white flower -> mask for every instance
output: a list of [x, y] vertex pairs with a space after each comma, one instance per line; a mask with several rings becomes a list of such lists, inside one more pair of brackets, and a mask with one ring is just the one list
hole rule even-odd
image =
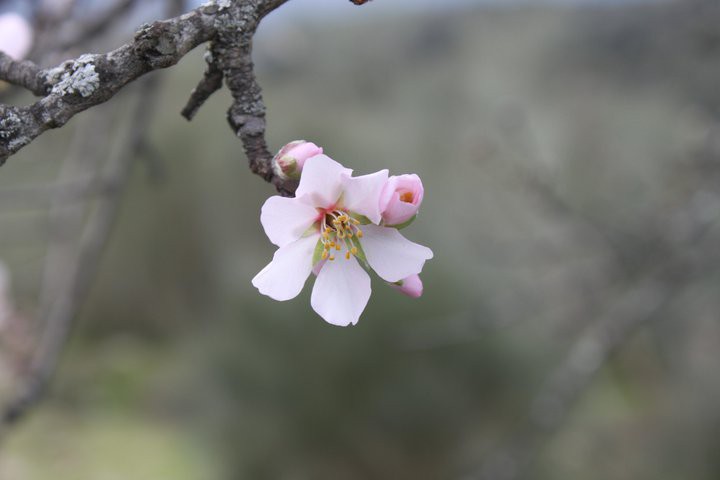
[[369, 299], [371, 291], [370, 279], [364, 268], [372, 269], [386, 282], [395, 283], [421, 272], [425, 262], [434, 255], [430, 249], [407, 240], [396, 228], [381, 226], [382, 217], [380, 197], [388, 179], [388, 171], [384, 170], [364, 176], [352, 177], [351, 171], [325, 155], [318, 155], [306, 160], [295, 198], [273, 196], [266, 201], [261, 212], [261, 222], [270, 241], [279, 247], [270, 263], [255, 276], [251, 283], [263, 294], [280, 301], [292, 299], [299, 294], [311, 272], [315, 271], [317, 275], [311, 298], [312, 308], [330, 324], [345, 326], [357, 322]]

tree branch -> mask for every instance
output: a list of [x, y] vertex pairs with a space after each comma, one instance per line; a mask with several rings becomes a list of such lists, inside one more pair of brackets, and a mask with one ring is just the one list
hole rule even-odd
[[[0, 164], [48, 129], [61, 127], [76, 114], [108, 100], [129, 83], [150, 71], [174, 65], [188, 52], [201, 43], [208, 41], [216, 32], [215, 26], [216, 16], [205, 13], [211, 7], [205, 6], [173, 19], [154, 23], [143, 27], [135, 35], [134, 41], [104, 55], [84, 55], [75, 60], [66, 61], [58, 67], [37, 73], [36, 78], [44, 77], [49, 93], [33, 105], [22, 107], [0, 105]], [[2, 76], [5, 81], [18, 80], [13, 76]]]
[[31, 61], [16, 61], [0, 50], [0, 78], [10, 83], [21, 86], [39, 96], [47, 94], [49, 89], [46, 80], [42, 74], [42, 70]]
[[191, 91], [191, 96], [186, 105], [181, 112], [181, 115], [189, 121], [193, 118], [199, 109], [211, 95], [222, 87], [223, 73], [215, 61], [212, 52], [212, 44], [205, 55], [205, 60], [208, 64], [207, 70], [198, 85]]
[[[206, 100], [221, 87], [223, 77], [235, 100], [228, 112], [228, 121], [235, 134], [241, 139], [252, 171], [274, 185], [281, 194], [291, 195], [297, 186], [297, 182], [280, 179], [273, 173], [272, 156], [265, 142], [265, 111], [260, 88], [254, 74], [252, 58], [252, 40], [260, 20], [288, 0], [213, 0], [181, 16], [141, 27], [136, 33], [133, 41], [107, 54], [86, 54], [52, 69], [42, 70], [30, 62], [16, 62], [5, 56], [0, 56], [0, 79], [22, 86], [43, 98], [30, 106], [18, 107], [0, 104], [0, 164], [48, 129], [61, 127], [76, 114], [110, 99], [126, 85], [148, 72], [174, 65], [187, 53], [200, 44], [212, 41], [206, 74], [193, 91], [181, 114], [190, 120]], [[117, 4], [124, 8], [133, 2], [121, 2]], [[353, 1], [360, 5], [366, 1]]]

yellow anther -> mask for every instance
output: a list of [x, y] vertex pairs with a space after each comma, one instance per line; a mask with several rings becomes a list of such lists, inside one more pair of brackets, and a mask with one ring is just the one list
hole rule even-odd
[[352, 255], [357, 255], [358, 253], [358, 251], [357, 247], [352, 247], [352, 250], [351, 248], [350, 253], [352, 253]]
[[334, 243], [336, 242], [330, 241], [329, 243], [329, 247], [335, 247], [336, 244]]
[[322, 234], [323, 238], [328, 239], [329, 237], [329, 233], [326, 231], [322, 232]]
[[321, 256], [322, 261], [323, 260], [326, 260], [328, 257], [328, 250], [324, 250]]
[[335, 247], [336, 250], [339, 251], [341, 250], [341, 246], [340, 244], [336, 244]]
[[346, 260], [349, 260], [350, 258], [350, 251], [347, 251], [345, 255]]
[[335, 260], [335, 256], [334, 255], [330, 255], [329, 258], [330, 261], [334, 261]]
[[362, 238], [363, 237], [363, 233], [359, 228], [357, 231], [357, 236], [358, 238]]

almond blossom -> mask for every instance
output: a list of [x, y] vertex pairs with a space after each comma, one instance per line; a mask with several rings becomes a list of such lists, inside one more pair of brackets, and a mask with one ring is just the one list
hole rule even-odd
[[397, 284], [421, 272], [425, 262], [434, 255], [430, 249], [407, 240], [397, 229], [383, 224], [383, 209], [380, 200], [389, 178], [387, 170], [353, 178], [352, 171], [325, 155], [320, 154], [305, 160], [295, 198], [273, 196], [267, 200], [261, 209], [261, 222], [270, 241], [279, 247], [270, 263], [253, 278], [252, 283], [261, 293], [279, 301], [291, 300], [300, 293], [312, 271], [317, 275], [311, 297], [311, 306], [326, 322], [341, 326], [356, 324], [369, 299], [371, 292], [370, 278], [366, 270], [374, 270], [379, 277], [391, 284]]

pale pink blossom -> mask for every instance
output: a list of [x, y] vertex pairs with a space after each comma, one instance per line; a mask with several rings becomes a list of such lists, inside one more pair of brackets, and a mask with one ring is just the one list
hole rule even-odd
[[31, 26], [25, 18], [18, 14], [10, 12], [8, 13], [0, 14], [0, 50], [16, 60], [24, 59], [30, 50], [33, 39], [33, 30]]
[[398, 282], [390, 284], [390, 286], [402, 293], [412, 298], [418, 298], [422, 295], [423, 291], [423, 284], [418, 274], [414, 274]]
[[275, 195], [267, 200], [261, 209], [261, 222], [270, 241], [279, 247], [270, 263], [255, 276], [251, 283], [263, 294], [280, 301], [292, 299], [299, 294], [311, 272], [317, 274], [311, 297], [312, 308], [330, 324], [345, 326], [357, 322], [369, 299], [371, 292], [370, 279], [366, 270], [372, 269], [386, 282], [395, 283], [421, 272], [425, 262], [434, 255], [430, 249], [407, 240], [397, 229], [381, 225], [380, 195], [388, 180], [388, 171], [384, 170], [368, 175], [353, 177], [351, 171], [323, 154], [307, 158], [294, 199]]
[[413, 219], [417, 214], [423, 199], [424, 191], [422, 182], [418, 176], [414, 174], [404, 174], [406, 175], [391, 176], [384, 187], [381, 195], [380, 204], [383, 222], [386, 225], [392, 226], [401, 225]]
[[273, 165], [275, 173], [280, 177], [286, 179], [298, 179], [306, 160], [315, 156], [323, 153], [323, 149], [315, 144], [304, 140], [297, 140], [287, 144], [277, 153], [273, 159]]

